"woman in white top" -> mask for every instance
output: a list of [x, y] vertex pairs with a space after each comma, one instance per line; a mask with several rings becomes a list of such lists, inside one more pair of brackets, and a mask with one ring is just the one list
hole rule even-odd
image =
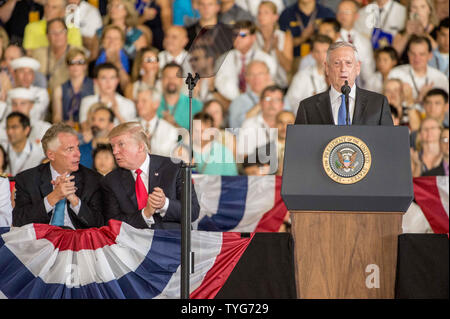
[[125, 97], [131, 100], [135, 100], [137, 97], [137, 93], [140, 87], [141, 87], [145, 84], [147, 86], [151, 88], [155, 88], [161, 93], [161, 83], [158, 78], [159, 70], [159, 66], [158, 49], [151, 47], [147, 47], [140, 50], [137, 55], [132, 68], [131, 77], [132, 83], [128, 84], [124, 92]]
[[279, 16], [277, 12], [277, 7], [272, 1], [263, 1], [259, 4], [257, 19], [258, 30], [256, 33], [256, 46], [276, 59], [278, 67], [274, 81], [280, 86], [284, 88], [288, 87], [288, 72], [290, 72], [293, 60], [293, 39], [290, 32], [284, 32], [277, 28], [277, 23]]

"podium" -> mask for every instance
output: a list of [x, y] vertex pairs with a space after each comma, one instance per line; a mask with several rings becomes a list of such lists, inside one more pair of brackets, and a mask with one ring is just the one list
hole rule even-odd
[[299, 298], [311, 299], [370, 298], [394, 298], [396, 264], [397, 256], [397, 238], [401, 231], [402, 214], [407, 210], [413, 199], [413, 190], [410, 164], [409, 133], [407, 127], [369, 126], [289, 125], [287, 131], [283, 176], [281, 194], [287, 208], [291, 212], [292, 226], [295, 248], [297, 294]]

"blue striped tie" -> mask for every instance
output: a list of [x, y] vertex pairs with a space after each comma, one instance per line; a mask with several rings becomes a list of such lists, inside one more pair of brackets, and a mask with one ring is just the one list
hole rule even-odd
[[51, 225], [60, 226], [64, 226], [64, 213], [65, 209], [66, 199], [62, 199], [56, 203], [55, 208], [53, 213], [53, 217], [51, 223]]
[[338, 113], [338, 125], [346, 125], [346, 109], [345, 100], [345, 96], [343, 93], [341, 96], [341, 104]]

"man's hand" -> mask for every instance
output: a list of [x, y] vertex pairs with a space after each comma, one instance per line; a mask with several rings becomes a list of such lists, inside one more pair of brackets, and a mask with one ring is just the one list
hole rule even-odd
[[150, 218], [155, 212], [155, 211], [164, 207], [166, 200], [166, 198], [164, 193], [162, 189], [158, 187], [155, 187], [154, 191], [150, 194], [148, 198], [147, 205], [144, 209], [144, 215], [148, 218]]
[[77, 189], [73, 180], [76, 177], [72, 176], [66, 176], [67, 172], [59, 176], [55, 180], [50, 181], [54, 185], [54, 189], [47, 197], [48, 202], [51, 206], [55, 206], [57, 202], [65, 198], [70, 201], [74, 207], [73, 202], [78, 204], [78, 198], [75, 194]]
[[162, 189], [158, 187], [155, 187], [153, 192], [149, 195], [148, 201], [150, 204], [150, 205], [156, 209], [161, 209], [164, 207], [166, 200], [165, 194], [164, 193]]

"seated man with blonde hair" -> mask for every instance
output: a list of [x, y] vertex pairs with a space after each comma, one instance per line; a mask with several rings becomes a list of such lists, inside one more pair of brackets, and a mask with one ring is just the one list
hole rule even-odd
[[[137, 122], [126, 122], [115, 127], [109, 134], [110, 143], [113, 149], [113, 154], [119, 167], [104, 177], [101, 184], [105, 200], [104, 218], [106, 222], [111, 219], [121, 220], [136, 228], [167, 229], [179, 229], [181, 225], [181, 201], [183, 180], [181, 163], [176, 163], [170, 158], [149, 154], [150, 148], [148, 138], [142, 126]], [[200, 208], [193, 186], [192, 189], [192, 222], [198, 218]]]

